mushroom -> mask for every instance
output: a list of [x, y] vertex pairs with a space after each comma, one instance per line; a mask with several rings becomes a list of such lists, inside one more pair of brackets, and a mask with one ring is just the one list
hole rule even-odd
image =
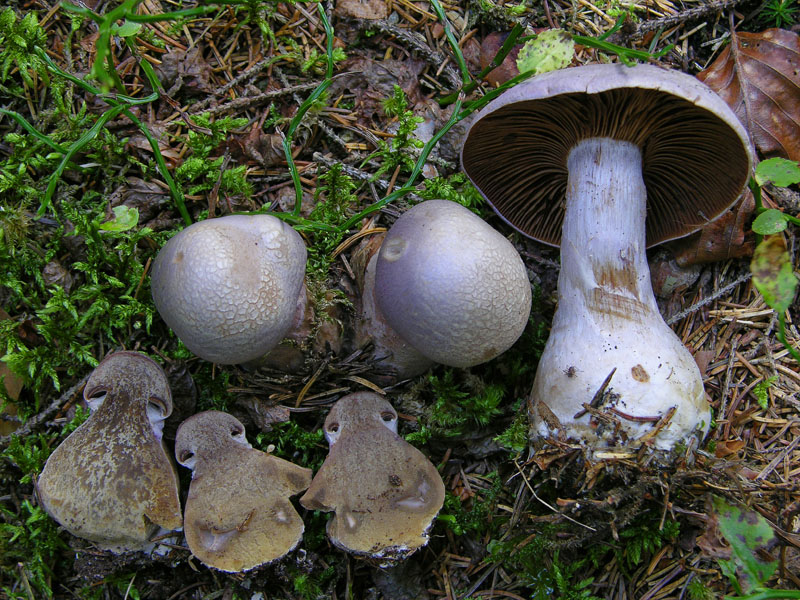
[[61, 443], [50, 456], [37, 482], [37, 492], [40, 503], [49, 514], [73, 535], [91, 540], [102, 548], [117, 552], [152, 548], [151, 538], [159, 527], [168, 530], [180, 529], [182, 523], [175, 468], [161, 442], [162, 423], [172, 412], [172, 402], [167, 378], [160, 366], [141, 353], [124, 351], [110, 354], [96, 368], [87, 380], [83, 395], [91, 410], [91, 416]]
[[388, 231], [376, 256], [368, 263], [365, 278], [362, 323], [375, 323], [367, 331], [382, 346], [413, 367], [402, 375], [416, 375], [428, 368], [432, 361], [455, 367], [469, 367], [491, 360], [509, 348], [521, 335], [527, 322], [531, 304], [531, 290], [524, 263], [511, 243], [479, 217], [459, 204], [444, 200], [429, 200], [413, 207], [403, 214]]
[[384, 398], [372, 392], [358, 392], [340, 399], [332, 408], [325, 422], [324, 429], [330, 448], [328, 456], [299, 502], [308, 509], [336, 512], [327, 527], [328, 536], [337, 547], [352, 553], [391, 562], [408, 556], [428, 542], [428, 531], [444, 500], [444, 485], [434, 465], [418, 450], [397, 435], [397, 413]]
[[734, 203], [747, 183], [753, 158], [747, 134], [731, 110], [715, 93], [691, 76], [657, 67], [610, 64], [571, 68], [541, 75], [502, 94], [487, 106], [470, 129], [462, 151], [462, 168], [502, 218], [529, 237], [561, 248], [561, 269], [558, 282], [558, 305], [545, 351], [540, 361], [529, 402], [533, 438], [550, 436], [559, 431], [568, 438], [582, 439], [594, 447], [634, 440], [647, 441], [666, 450], [698, 429], [705, 433], [711, 420], [699, 370], [687, 349], [661, 318], [652, 291], [645, 250], [650, 246], [687, 235], [719, 216]]
[[188, 545], [193, 555], [206, 565], [225, 572], [247, 571], [280, 558], [297, 546], [304, 530], [303, 522], [288, 498], [307, 489], [311, 481], [311, 470], [252, 448], [246, 439], [244, 426], [234, 416], [218, 411], [207, 411], [195, 415], [183, 422], [177, 431], [175, 451], [178, 463], [192, 470], [192, 479], [185, 507], [184, 530]]
[[301, 236], [284, 222], [270, 215], [231, 215], [194, 223], [167, 241], [154, 261], [151, 278], [152, 295], [158, 312], [190, 351], [206, 360], [222, 364], [244, 363], [262, 357], [280, 342], [304, 317], [306, 296], [304, 285], [306, 250]]

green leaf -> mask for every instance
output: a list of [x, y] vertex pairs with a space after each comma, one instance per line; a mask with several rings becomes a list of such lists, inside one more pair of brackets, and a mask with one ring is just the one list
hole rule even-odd
[[566, 31], [559, 29], [553, 29], [544, 32], [527, 41], [520, 51], [516, 62], [520, 73], [534, 72], [535, 75], [564, 68], [569, 65], [575, 55], [573, 38]]
[[757, 217], [752, 224], [752, 228], [755, 233], [762, 235], [768, 235], [778, 233], [786, 229], [788, 220], [786, 215], [778, 209], [768, 209]]
[[758, 184], [762, 186], [769, 182], [779, 187], [787, 187], [794, 184], [800, 183], [800, 165], [793, 161], [781, 158], [772, 158], [760, 162], [755, 169], [755, 178]]
[[138, 34], [142, 27], [141, 23], [130, 22], [132, 21], [125, 20], [122, 25], [116, 25], [116, 24], [112, 27], [112, 31], [117, 35], [121, 37], [126, 38], [134, 36]]
[[782, 236], [776, 235], [767, 237], [756, 247], [750, 267], [754, 284], [765, 300], [768, 305], [780, 314], [784, 313], [792, 303], [798, 283], [793, 271], [791, 261]]
[[732, 554], [732, 559], [741, 570], [750, 589], [759, 587], [767, 581], [774, 572], [778, 565], [777, 561], [764, 562], [758, 558], [756, 554], [757, 550], [768, 547], [773, 541], [775, 536], [771, 527], [761, 515], [754, 511], [744, 511], [737, 507], [728, 505], [722, 498], [714, 497], [713, 501], [714, 509], [718, 514], [719, 530], [731, 546]]
[[135, 227], [138, 223], [139, 216], [138, 209], [122, 205], [117, 206], [112, 209], [115, 215], [114, 219], [100, 225], [99, 229], [103, 231], [112, 232], [120, 232], [127, 231]]

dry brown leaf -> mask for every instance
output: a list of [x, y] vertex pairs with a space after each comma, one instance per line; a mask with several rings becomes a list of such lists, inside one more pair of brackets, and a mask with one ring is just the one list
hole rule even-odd
[[713, 222], [694, 234], [668, 244], [678, 265], [683, 268], [693, 265], [720, 261], [726, 259], [752, 256], [754, 248], [754, 236], [748, 225], [750, 219], [755, 209], [755, 203], [751, 192], [747, 191], [743, 197], [729, 210]]
[[389, 8], [387, 2], [380, 0], [340, 0], [334, 9], [334, 14], [341, 17], [347, 17], [371, 20], [386, 19], [389, 15]]
[[723, 458], [739, 452], [745, 446], [745, 442], [742, 440], [726, 440], [726, 441], [718, 443], [715, 449], [715, 456], [718, 458]]
[[718, 93], [734, 111], [748, 130], [759, 151], [768, 155], [780, 155], [800, 162], [800, 37], [795, 32], [779, 29], [770, 29], [760, 33], [733, 32], [731, 43], [710, 67], [698, 74], [698, 78]]

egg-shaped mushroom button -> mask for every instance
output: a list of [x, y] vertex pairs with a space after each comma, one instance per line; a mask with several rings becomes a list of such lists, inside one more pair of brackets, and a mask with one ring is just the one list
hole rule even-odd
[[237, 364], [257, 359], [271, 351], [303, 318], [306, 297], [304, 285], [306, 249], [301, 236], [286, 223], [270, 215], [231, 215], [194, 223], [167, 241], [154, 261], [151, 277], [152, 296], [159, 314], [191, 352], [204, 359], [221, 364]]
[[171, 394], [166, 376], [160, 366], [142, 353], [124, 351], [110, 354], [95, 369], [87, 380], [83, 393], [92, 413], [50, 456], [37, 482], [37, 492], [40, 503], [50, 515], [72, 534], [95, 542], [99, 547], [117, 552], [149, 549], [151, 537], [160, 529], [177, 530], [182, 524], [175, 467], [160, 441], [163, 422], [172, 412]]
[[372, 293], [378, 311], [390, 328], [404, 341], [429, 360], [455, 367], [469, 367], [489, 361], [508, 349], [521, 335], [527, 323], [531, 305], [531, 288], [522, 259], [511, 243], [479, 217], [459, 204], [444, 200], [428, 200], [409, 209], [389, 228], [375, 260], [374, 291], [365, 285], [365, 296]]
[[178, 462], [193, 471], [185, 508], [184, 531], [190, 551], [203, 563], [218, 570], [229, 572], [242, 572], [277, 560], [295, 548], [302, 537], [305, 525], [288, 498], [307, 489], [311, 481], [311, 470], [255, 449], [246, 440], [244, 427], [234, 416], [218, 411], [207, 411], [195, 415], [183, 422], [177, 431], [175, 451]]
[[[562, 249], [557, 308], [529, 400], [532, 439], [561, 435], [596, 447], [647, 443], [665, 451], [697, 431], [706, 432], [712, 419], [700, 372], [688, 350], [663, 320], [654, 299], [645, 248], [690, 234], [728, 210], [746, 187], [753, 160], [748, 134], [729, 107], [712, 90], [690, 75], [649, 65], [604, 64], [571, 68], [543, 74], [507, 91], [487, 105], [470, 127], [462, 152], [462, 168], [500, 216], [527, 236]], [[600, 392], [600, 404], [586, 408]]]
[[325, 421], [324, 430], [330, 447], [328, 457], [299, 502], [308, 509], [336, 512], [327, 527], [327, 533], [334, 545], [348, 552], [380, 560], [387, 564], [408, 556], [428, 542], [430, 528], [444, 501], [444, 484], [434, 465], [420, 452], [397, 434], [397, 414], [388, 401], [374, 393], [361, 391], [342, 398], [332, 408]]

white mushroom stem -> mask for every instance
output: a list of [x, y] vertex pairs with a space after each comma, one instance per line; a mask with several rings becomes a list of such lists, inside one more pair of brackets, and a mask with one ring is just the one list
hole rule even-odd
[[[646, 190], [642, 176], [642, 156], [637, 145], [607, 138], [590, 138], [575, 145], [568, 158], [568, 183], [561, 249], [561, 268], [558, 284], [558, 305], [546, 347], [537, 370], [530, 405], [533, 436], [553, 436], [558, 429], [569, 438], [585, 439], [591, 446], [617, 445], [654, 437], [653, 445], [667, 450], [699, 428], [707, 429], [711, 418], [699, 370], [687, 349], [661, 318], [652, 290], [645, 249]], [[603, 399], [595, 408], [609, 418], [585, 410], [612, 371]]]

